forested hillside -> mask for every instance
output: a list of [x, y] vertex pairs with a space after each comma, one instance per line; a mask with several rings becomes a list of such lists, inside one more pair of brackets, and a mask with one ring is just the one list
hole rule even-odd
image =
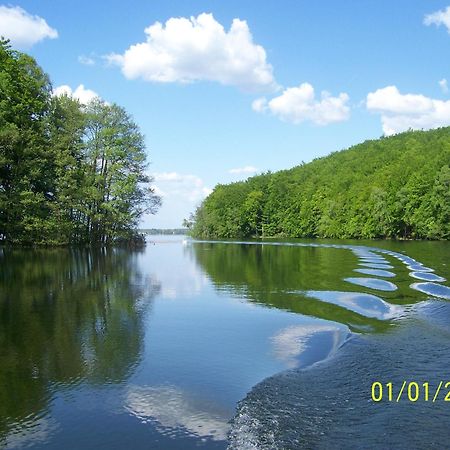
[[194, 236], [204, 238], [225, 238], [261, 236], [358, 238], [450, 239], [450, 127], [427, 131], [412, 131], [386, 138], [368, 141], [350, 148], [293, 168], [289, 170], [255, 176], [245, 181], [224, 185], [218, 185], [197, 210], [190, 225]]
[[146, 211], [154, 211], [159, 203], [159, 199], [148, 186], [150, 179], [146, 173], [146, 157], [143, 136], [127, 112], [116, 104], [108, 104], [97, 98], [85, 106], [67, 95], [54, 96], [49, 78], [30, 56], [12, 49], [6, 40], [0, 40], [0, 242], [28, 244], [110, 243], [135, 237], [140, 216]]

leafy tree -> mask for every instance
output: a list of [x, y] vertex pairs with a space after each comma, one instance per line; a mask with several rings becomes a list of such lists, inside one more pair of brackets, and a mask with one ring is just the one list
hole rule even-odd
[[242, 211], [242, 230], [245, 235], [260, 235], [262, 230], [262, 221], [263, 192], [259, 190], [252, 190], [247, 196], [243, 204]]
[[427, 131], [411, 131], [383, 139], [367, 141], [348, 149], [287, 170], [255, 176], [242, 182], [217, 186], [196, 212], [192, 232], [197, 237], [279, 236], [292, 237], [439, 239], [450, 239], [450, 205], [450, 127]]
[[88, 168], [86, 184], [84, 192], [87, 202], [87, 233], [93, 241], [101, 242], [106, 244], [117, 239], [128, 237], [131, 231], [136, 227], [141, 216], [146, 212], [154, 213], [160, 204], [160, 199], [148, 185], [152, 179], [145, 173], [147, 168], [145, 150], [144, 139], [137, 126], [123, 108], [116, 105], [109, 105], [99, 99], [95, 99], [86, 107], [87, 121], [86, 156]]
[[146, 212], [155, 213], [160, 204], [160, 199], [149, 186], [151, 179], [147, 173], [144, 139], [138, 127], [124, 109], [115, 104], [109, 105], [97, 98], [86, 106], [65, 95], [58, 97], [53, 96], [49, 78], [30, 56], [13, 50], [7, 41], [0, 39], [0, 240], [8, 243], [37, 244], [96, 243], [105, 245], [135, 236], [140, 217]]
[[49, 124], [50, 146], [54, 154], [55, 185], [52, 220], [54, 227], [54, 240], [60, 243], [77, 242], [84, 240], [82, 224], [86, 221], [85, 200], [83, 192], [86, 181], [85, 146], [84, 137], [87, 120], [78, 101], [66, 95], [52, 98]]
[[12, 242], [41, 240], [48, 233], [46, 219], [50, 213], [51, 193], [54, 187], [54, 177], [51, 153], [47, 151], [48, 139], [45, 127], [49, 110], [51, 89], [49, 80], [33, 59], [29, 56], [11, 49], [8, 41], [0, 40], [0, 236]]

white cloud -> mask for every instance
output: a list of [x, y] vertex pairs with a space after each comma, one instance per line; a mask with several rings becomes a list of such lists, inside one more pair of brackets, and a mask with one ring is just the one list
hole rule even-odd
[[258, 169], [252, 166], [244, 166], [246, 167], [236, 168], [230, 169], [229, 172], [231, 174], [248, 174], [255, 173], [259, 170]]
[[433, 13], [426, 15], [424, 19], [424, 24], [428, 26], [433, 24], [437, 26], [444, 25], [447, 29], [447, 30], [450, 34], [450, 6], [446, 8], [447, 9], [437, 11]]
[[266, 53], [263, 47], [254, 43], [247, 22], [235, 17], [228, 32], [211, 14], [202, 13], [198, 17], [184, 18], [170, 18], [164, 25], [157, 22], [145, 29], [146, 41], [131, 46], [122, 54], [111, 54], [106, 57], [109, 62], [120, 66], [125, 77], [129, 79], [141, 78], [153, 82], [178, 82], [185, 83], [204, 80], [218, 82], [225, 85], [235, 85], [247, 90], [274, 88], [275, 84], [272, 72], [272, 66], [266, 62]]
[[0, 35], [10, 40], [14, 46], [22, 49], [26, 49], [46, 38], [54, 39], [58, 37], [58, 31], [50, 27], [44, 19], [38, 16], [33, 16], [19, 6], [14, 7], [10, 6], [0, 6]]
[[334, 97], [326, 91], [322, 91], [320, 100], [315, 98], [315, 94], [313, 86], [308, 83], [303, 83], [299, 86], [285, 89], [282, 94], [270, 100], [263, 98], [255, 100], [252, 104], [252, 109], [259, 113], [269, 111], [282, 120], [296, 124], [306, 121], [310, 121], [318, 125], [326, 125], [330, 123], [344, 121], [348, 119], [350, 115], [350, 109], [348, 105], [349, 96], [345, 93], [340, 93], [338, 97]]
[[448, 83], [446, 79], [444, 79], [446, 78], [442, 79], [438, 82], [443, 92], [444, 93], [448, 93], [449, 91]]
[[78, 62], [81, 64], [90, 66], [95, 65], [95, 60], [91, 57], [83, 55], [80, 55], [78, 58]]
[[257, 112], [263, 112], [267, 110], [267, 99], [263, 97], [257, 99], [252, 102], [252, 109]]
[[177, 172], [162, 172], [150, 174], [153, 178], [153, 186], [157, 194], [162, 197], [162, 206], [158, 211], [157, 215], [147, 215], [142, 218], [141, 226], [144, 228], [176, 228], [181, 227], [183, 220], [193, 213], [203, 199], [209, 195], [212, 191], [204, 182], [200, 177], [192, 174], [181, 174]]
[[430, 129], [450, 125], [450, 101], [437, 100], [418, 94], [401, 94], [396, 86], [388, 86], [374, 92], [368, 93], [366, 101], [366, 106], [369, 111], [380, 113], [382, 123], [383, 131], [387, 136], [411, 129]]
[[87, 104], [95, 98], [100, 97], [95, 91], [85, 88], [83, 84], [81, 84], [73, 91], [71, 87], [67, 85], [62, 85], [58, 87], [53, 90], [53, 95], [58, 96], [63, 95], [67, 95], [72, 97], [78, 100], [82, 104]]
[[176, 172], [164, 172], [153, 174], [153, 177], [156, 189], [166, 197], [172, 196], [173, 197], [180, 197], [191, 202], [201, 201], [213, 191], [205, 185], [202, 179], [197, 176], [189, 174], [180, 174]]

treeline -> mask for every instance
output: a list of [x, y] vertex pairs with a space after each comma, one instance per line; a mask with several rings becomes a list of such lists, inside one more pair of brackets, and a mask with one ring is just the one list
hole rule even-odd
[[143, 233], [151, 235], [184, 235], [188, 234], [189, 229], [185, 228], [164, 229], [150, 228], [152, 229], [141, 229], [140, 231]]
[[267, 237], [274, 236], [297, 237], [352, 238], [450, 239], [450, 128], [441, 128], [430, 131], [411, 131], [391, 137], [368, 141], [350, 148], [293, 168], [289, 170], [259, 175], [242, 182], [216, 186], [191, 218], [191, 231], [194, 236], [202, 238]]
[[116, 104], [109, 104], [97, 98], [87, 105], [82, 105], [76, 100], [66, 95], [54, 96], [49, 78], [30, 56], [12, 49], [7, 40], [0, 40], [0, 240], [7, 243], [36, 244], [98, 243], [105, 245], [122, 240], [132, 239], [136, 236], [139, 219], [144, 212], [155, 212], [161, 201], [148, 186], [150, 179], [146, 172], [146, 155], [143, 135], [128, 113]]

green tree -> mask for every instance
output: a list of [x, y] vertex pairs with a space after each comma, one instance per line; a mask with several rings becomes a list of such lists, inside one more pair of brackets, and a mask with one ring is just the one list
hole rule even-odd
[[86, 107], [87, 121], [86, 146], [86, 155], [88, 167], [84, 192], [87, 202], [87, 216], [86, 231], [91, 241], [107, 244], [119, 239], [127, 238], [134, 232], [141, 216], [144, 212], [155, 213], [160, 204], [160, 199], [149, 185], [152, 180], [146, 172], [147, 167], [144, 140], [143, 136], [129, 114], [122, 108], [114, 104], [110, 105], [96, 98]]
[[258, 175], [242, 182], [217, 186], [196, 212], [191, 234], [200, 237], [234, 237], [259, 235], [264, 225], [264, 236], [354, 238], [450, 239], [450, 205], [449, 172], [450, 152], [450, 127], [427, 131], [411, 131], [383, 139], [368, 141], [350, 148], [290, 169], [271, 174]]
[[48, 150], [48, 136], [46, 132], [46, 120], [49, 113], [51, 85], [47, 76], [30, 56], [11, 49], [8, 41], [0, 40], [0, 236], [12, 242], [28, 242], [44, 240], [48, 233], [46, 220], [50, 213], [55, 179], [51, 154]]
[[149, 186], [151, 180], [146, 171], [147, 167], [144, 140], [139, 128], [124, 109], [114, 104], [110, 105], [97, 98], [86, 107], [68, 96], [53, 96], [49, 78], [30, 56], [13, 50], [7, 41], [0, 39], [0, 241], [25, 244], [61, 244], [85, 242], [107, 244], [136, 236], [139, 219], [145, 212], [154, 213], [160, 204], [160, 199]]
[[258, 236], [262, 234], [262, 226], [263, 204], [263, 199], [264, 193], [258, 190], [253, 190], [247, 195], [242, 207], [242, 230], [245, 235], [251, 235]]
[[55, 199], [52, 205], [52, 222], [54, 226], [53, 241], [60, 243], [79, 242], [85, 240], [83, 225], [86, 220], [85, 198], [83, 192], [86, 182], [85, 145], [84, 141], [85, 129], [87, 120], [79, 102], [66, 95], [53, 97], [51, 104], [51, 113], [49, 117], [49, 124], [50, 146], [54, 156], [55, 189], [54, 193]]

